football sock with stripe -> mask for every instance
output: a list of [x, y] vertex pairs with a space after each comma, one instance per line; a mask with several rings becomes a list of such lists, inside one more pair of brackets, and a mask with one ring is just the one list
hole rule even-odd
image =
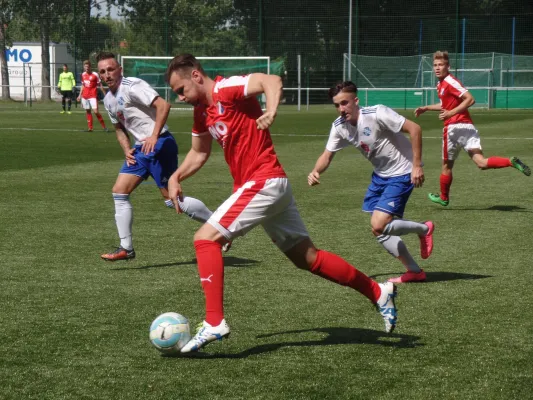
[[113, 197], [115, 205], [115, 217], [118, 233], [120, 240], [120, 246], [125, 249], [129, 250], [133, 250], [132, 239], [133, 209], [128, 194], [123, 194], [113, 193]]
[[205, 321], [212, 326], [218, 326], [224, 318], [223, 303], [224, 275], [224, 267], [221, 249], [222, 246], [216, 242], [208, 240], [195, 240], [194, 244], [201, 284], [203, 289], [205, 298], [206, 316]]
[[376, 303], [381, 293], [381, 289], [377, 283], [343, 259], [337, 255], [326, 251], [318, 249], [316, 259], [310, 269], [311, 273], [341, 285], [350, 287], [358, 291], [364, 295], [374, 303]]

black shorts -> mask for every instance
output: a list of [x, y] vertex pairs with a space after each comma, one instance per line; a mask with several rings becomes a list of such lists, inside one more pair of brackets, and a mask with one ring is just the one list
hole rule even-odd
[[71, 90], [69, 91], [63, 91], [62, 89], [61, 93], [62, 97], [70, 99], [72, 99], [73, 92]]

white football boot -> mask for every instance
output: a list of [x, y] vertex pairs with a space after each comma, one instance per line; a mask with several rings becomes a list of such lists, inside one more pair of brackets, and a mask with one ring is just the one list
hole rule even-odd
[[397, 311], [394, 300], [396, 296], [396, 286], [391, 282], [387, 282], [385, 283], [379, 283], [381, 290], [381, 294], [376, 304], [376, 307], [384, 320], [385, 324], [385, 331], [390, 334], [394, 329], [396, 325], [397, 317]]
[[181, 353], [187, 353], [197, 351], [211, 342], [217, 340], [221, 340], [228, 337], [230, 333], [230, 329], [224, 318], [218, 326], [212, 326], [205, 321], [199, 325], [198, 330], [194, 337], [181, 349]]

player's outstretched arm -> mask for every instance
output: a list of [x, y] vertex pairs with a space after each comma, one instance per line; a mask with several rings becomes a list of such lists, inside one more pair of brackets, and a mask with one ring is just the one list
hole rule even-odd
[[420, 126], [414, 122], [408, 119], [406, 119], [402, 127], [402, 132], [409, 134], [411, 142], [413, 155], [413, 168], [411, 174], [411, 181], [416, 187], [420, 187], [423, 185], [425, 178], [423, 169], [422, 164], [422, 130]]
[[440, 103], [436, 103], [436, 104], [419, 107], [415, 109], [415, 116], [418, 117], [422, 114], [427, 111], [441, 111], [441, 105]]
[[248, 96], [253, 96], [264, 93], [266, 97], [266, 110], [261, 117], [257, 119], [257, 127], [262, 130], [267, 129], [272, 125], [277, 114], [277, 109], [281, 100], [283, 92], [283, 86], [281, 77], [274, 75], [269, 75], [261, 73], [255, 73], [250, 75], [247, 88]]
[[324, 172], [328, 168], [332, 161], [336, 153], [325, 150], [322, 154], [317, 160], [313, 169], [308, 176], [308, 185], [313, 186], [320, 184], [320, 174]]

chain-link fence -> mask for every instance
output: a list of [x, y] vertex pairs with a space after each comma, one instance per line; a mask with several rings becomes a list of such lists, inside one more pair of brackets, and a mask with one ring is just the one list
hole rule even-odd
[[[329, 103], [325, 90], [340, 80], [351, 79], [373, 99], [392, 102], [395, 107], [412, 107], [430, 100], [424, 93], [435, 85], [431, 67], [431, 54], [436, 50], [450, 51], [453, 71], [467, 86], [480, 88], [483, 99], [477, 103], [490, 107], [533, 107], [533, 2], [529, 0], [500, 0], [436, 2], [421, 0], [406, 2], [377, 2], [373, 0], [296, 1], [260, 0], [163, 0], [159, 2], [144, 0], [120, 0], [98, 1], [65, 0], [58, 1], [30, 0], [21, 8], [20, 2], [6, 0], [7, 7], [0, 12], [0, 39], [7, 50], [3, 53], [1, 81], [3, 98], [22, 100], [58, 99], [55, 93], [58, 72], [65, 62], [78, 80], [84, 59], [93, 59], [99, 50], [111, 51], [121, 56], [167, 57], [184, 52], [206, 57], [268, 57], [284, 80], [286, 104]], [[161, 76], [151, 76], [158, 86], [165, 83]], [[506, 104], [498, 102], [498, 93], [505, 93]], [[383, 97], [383, 89], [395, 89]], [[134, 70], [125, 69], [127, 74], [137, 74]]]

